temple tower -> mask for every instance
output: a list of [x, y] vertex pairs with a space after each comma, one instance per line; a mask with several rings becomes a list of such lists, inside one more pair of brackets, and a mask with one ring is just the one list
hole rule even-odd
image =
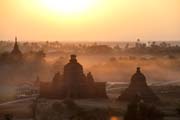
[[67, 97], [78, 98], [81, 96], [81, 93], [83, 89], [82, 86], [83, 88], [82, 84], [84, 84], [85, 80], [85, 76], [83, 72], [83, 68], [82, 65], [77, 62], [76, 55], [71, 55], [71, 57], [69, 63], [64, 66], [64, 79], [67, 89]]

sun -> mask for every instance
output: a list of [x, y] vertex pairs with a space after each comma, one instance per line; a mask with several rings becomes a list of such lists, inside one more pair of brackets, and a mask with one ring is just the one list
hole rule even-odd
[[90, 9], [94, 5], [96, 0], [40, 0], [40, 1], [42, 5], [50, 10], [57, 12], [59, 12], [64, 14], [68, 14], [81, 13]]

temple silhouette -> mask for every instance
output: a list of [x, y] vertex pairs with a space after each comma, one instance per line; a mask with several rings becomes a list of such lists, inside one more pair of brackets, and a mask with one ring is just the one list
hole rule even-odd
[[76, 55], [71, 55], [71, 57], [69, 63], [64, 66], [64, 71], [62, 75], [60, 72], [56, 73], [52, 81], [52, 82], [49, 83], [41, 82], [40, 87], [40, 97], [56, 99], [60, 99], [71, 98], [75, 99], [94, 98], [107, 98], [106, 91], [106, 83], [104, 82], [95, 82], [93, 77], [91, 73], [89, 72], [86, 76], [83, 71], [83, 66], [77, 62]]
[[0, 64], [16, 64], [21, 63], [25, 60], [23, 58], [24, 56], [19, 48], [18, 42], [17, 41], [17, 37], [15, 37], [15, 41], [14, 46], [11, 52], [9, 53], [10, 52], [5, 52], [0, 55]]
[[140, 69], [140, 67], [138, 67], [136, 73], [132, 76], [131, 81], [129, 86], [121, 95], [118, 99], [121, 101], [131, 101], [138, 96], [139, 98], [145, 102], [158, 102], [159, 100], [159, 99], [153, 92], [148, 85], [147, 85], [145, 76], [143, 74]]
[[22, 57], [22, 53], [19, 48], [17, 41], [17, 37], [15, 37], [15, 41], [13, 50], [11, 51], [11, 55], [17, 57]]

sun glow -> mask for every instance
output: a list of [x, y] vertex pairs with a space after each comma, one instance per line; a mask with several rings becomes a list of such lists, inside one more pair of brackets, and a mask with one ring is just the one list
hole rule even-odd
[[64, 14], [68, 14], [81, 13], [86, 11], [92, 8], [95, 3], [96, 0], [40, 0], [44, 7], [48, 8], [49, 10], [53, 10], [55, 12], [59, 12]]

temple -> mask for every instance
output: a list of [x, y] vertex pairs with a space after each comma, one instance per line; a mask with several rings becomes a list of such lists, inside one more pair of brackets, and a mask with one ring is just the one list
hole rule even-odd
[[71, 55], [71, 59], [70, 59], [69, 63], [64, 66], [64, 71], [62, 75], [60, 72], [56, 73], [51, 83], [47, 83], [41, 82], [40, 87], [40, 97], [49, 98], [60, 99], [71, 98], [76, 99], [95, 98], [107, 98], [106, 91], [106, 83], [104, 82], [95, 82], [93, 77], [91, 73], [88, 73], [86, 76], [83, 71], [83, 66], [77, 62], [76, 55]]
[[22, 56], [22, 53], [19, 48], [17, 41], [17, 37], [15, 37], [15, 41], [13, 50], [11, 51], [11, 55], [18, 56]]
[[15, 40], [14, 47], [10, 53], [9, 52], [5, 52], [1, 54], [0, 55], [0, 64], [16, 64], [24, 62], [23, 61], [23, 55], [19, 48], [17, 40], [17, 37], [15, 37]]
[[17, 40], [17, 37], [15, 37], [15, 41], [13, 49], [10, 54], [11, 59], [15, 62], [22, 62], [23, 60], [23, 55], [19, 48]]
[[158, 102], [159, 100], [159, 99], [148, 86], [146, 82], [146, 79], [144, 75], [142, 74], [144, 73], [141, 73], [140, 67], [138, 67], [136, 73], [132, 76], [131, 81], [129, 86], [121, 95], [118, 99], [121, 101], [131, 101], [137, 96], [139, 96], [141, 99], [142, 100], [145, 102]]

